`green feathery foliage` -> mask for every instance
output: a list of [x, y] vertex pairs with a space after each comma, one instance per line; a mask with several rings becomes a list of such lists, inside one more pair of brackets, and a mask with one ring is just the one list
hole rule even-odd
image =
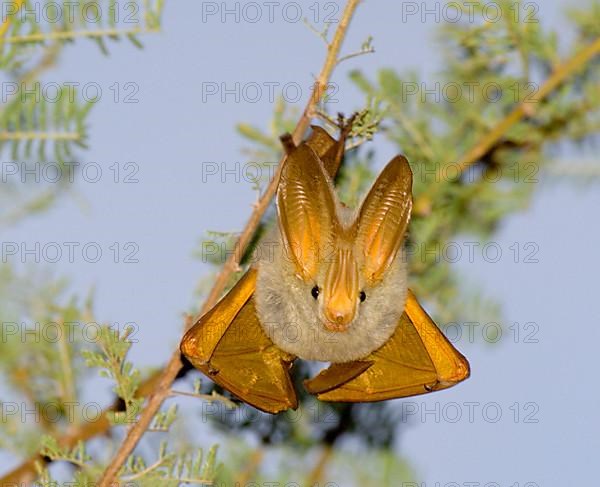
[[[90, 39], [107, 55], [109, 42], [113, 43], [125, 38], [140, 48], [139, 34], [157, 31], [160, 27], [160, 19], [164, 4], [163, 0], [140, 0], [123, 3], [115, 0], [101, 0], [89, 2], [13, 0], [3, 7], [3, 22], [0, 26], [0, 69], [4, 76], [0, 114], [0, 152], [6, 161], [12, 161], [18, 171], [9, 180], [0, 182], [0, 225], [12, 224], [25, 216], [48, 209], [58, 196], [66, 192], [70, 183], [69, 178], [61, 178], [59, 182], [39, 191], [39, 185], [14, 183], [14, 178], [27, 173], [34, 165], [45, 166], [51, 164], [64, 174], [72, 174], [73, 168], [69, 163], [76, 159], [76, 151], [87, 148], [87, 120], [91, 109], [100, 97], [94, 93], [82, 94], [75, 83], [44, 83], [43, 74], [55, 65], [67, 46], [77, 41]], [[26, 177], [21, 177], [24, 183], [28, 182]]]
[[[504, 12], [520, 10], [521, 15], [505, 15], [500, 22], [485, 22], [482, 1], [475, 6], [476, 22], [444, 24], [439, 33], [445, 64], [436, 82], [421, 80], [417, 72], [400, 73], [388, 67], [373, 75], [354, 70], [350, 78], [364, 95], [336, 184], [343, 201], [355, 207], [377, 173], [375, 162], [382, 163], [368, 141], [386, 136], [409, 160], [414, 173], [415, 205], [407, 244], [412, 286], [440, 324], [500, 315], [497, 304], [473, 283], [469, 285], [439, 250], [450, 243], [468, 239], [483, 243], [492, 237], [506, 218], [527, 207], [539, 181], [557, 172], [568, 176], [573, 168], [556, 163], [556, 145], [566, 140], [584, 149], [598, 138], [600, 103], [598, 57], [584, 64], [548, 91], [546, 82], [565, 70], [564, 59], [571, 59], [600, 37], [600, 5], [597, 0], [568, 14], [576, 37], [569, 47], [558, 32], [545, 31], [537, 18], [525, 15], [517, 2], [500, 0]], [[141, 397], [148, 378], [127, 358], [132, 346], [127, 333], [96, 324], [91, 296], [84, 299], [69, 295], [68, 282], [50, 275], [19, 273], [3, 263], [0, 267], [0, 318], [3, 322], [0, 369], [10, 401], [3, 402], [6, 419], [0, 426], [0, 447], [23, 460], [37, 454], [37, 483], [46, 487], [61, 485], [47, 466], [49, 462], [65, 462], [73, 467], [71, 481], [83, 486], [96, 485], [122, 435], [138, 417], [145, 400]], [[394, 448], [406, 422], [398, 401], [362, 405], [323, 403], [301, 394], [299, 410], [270, 417], [231, 400], [228, 395], [194, 372], [193, 392], [172, 391], [169, 402], [154, 416], [141, 448], [128, 457], [118, 475], [119, 483], [134, 482], [139, 486], [259, 482], [327, 482], [331, 470], [348, 472], [334, 479], [344, 485], [395, 485], [416, 476]], [[114, 41], [125, 38], [139, 46], [138, 34], [159, 29], [162, 0], [130, 2], [143, 14], [134, 26], [114, 16], [92, 24], [80, 9], [69, 22], [37, 22], [19, 13], [21, 8], [35, 9], [34, 1], [15, 2], [16, 10], [0, 28], [0, 69], [18, 85], [35, 86], [68, 44], [90, 38], [105, 54]], [[16, 93], [0, 108], [0, 152], [14, 160], [65, 166], [77, 151], [85, 149], [88, 115], [93, 105], [67, 86], [58, 86], [58, 103]], [[300, 113], [279, 100], [267, 130], [240, 123], [238, 130], [252, 145], [245, 152], [252, 161], [276, 161], [281, 155], [280, 135], [293, 129]], [[48, 208], [66, 188], [56, 185], [50, 190], [2, 182], [1, 203], [12, 201], [13, 209], [0, 204], [0, 227]], [[183, 415], [174, 397], [183, 395], [214, 403], [213, 432], [225, 462], [217, 466], [215, 446], [205, 454], [180, 432], [197, 418]], [[94, 370], [113, 385], [113, 400], [96, 399], [107, 408], [98, 410], [90, 422], [89, 395], [98, 396], [85, 385]], [[231, 286], [248, 265], [254, 246], [274, 219], [270, 210], [229, 282]], [[92, 442], [81, 434], [82, 428], [107, 419], [112, 433]], [[202, 243], [231, 248], [237, 234], [210, 231]], [[298, 392], [303, 393], [302, 380], [314, 374], [314, 365], [299, 361], [293, 370]], [[319, 106], [321, 123], [331, 128], [334, 118], [326, 101]], [[359, 54], [373, 51], [370, 37], [360, 48]], [[523, 111], [510, 125], [504, 122], [516, 109]], [[200, 284], [199, 291], [205, 295], [212, 273]], [[261, 191], [268, 181], [253, 181], [254, 190]], [[116, 1], [97, 2], [108, 12]], [[222, 263], [218, 255], [210, 262], [216, 267]], [[93, 323], [93, 335], [81, 333]], [[23, 422], [22, 410], [30, 411]], [[327, 39], [327, 31], [316, 34]]]
[[[175, 452], [170, 450], [167, 441], [161, 441], [156, 458], [150, 461], [142, 455], [131, 455], [120, 470], [119, 477], [121, 482], [138, 482], [142, 485], [153, 486], [166, 485], [176, 487], [182, 483], [209, 484], [213, 481], [217, 472], [216, 457], [216, 447], [211, 448], [205, 459], [202, 449], [194, 451], [191, 446], [183, 451]], [[128, 339], [130, 330], [120, 333], [105, 326], [98, 333], [96, 350], [88, 349], [82, 351], [86, 366], [99, 369], [100, 376], [115, 381], [114, 392], [124, 405], [122, 411], [106, 413], [113, 426], [127, 425], [136, 421], [143, 399], [136, 396], [140, 380], [140, 372], [125, 358], [132, 344]], [[80, 442], [72, 449], [62, 447], [55, 436], [46, 436], [42, 439], [41, 454], [53, 461], [62, 461], [71, 463], [79, 469], [77, 481], [91, 486], [104, 470], [105, 465], [94, 460], [93, 456], [87, 453], [84, 443]], [[153, 420], [150, 431], [168, 433], [176, 418], [177, 406], [173, 405], [166, 410], [159, 412]], [[53, 482], [47, 469], [40, 468], [40, 474], [44, 482]]]

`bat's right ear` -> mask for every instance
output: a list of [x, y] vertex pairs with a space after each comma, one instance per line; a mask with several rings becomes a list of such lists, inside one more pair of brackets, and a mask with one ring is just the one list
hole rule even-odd
[[284, 238], [288, 257], [293, 260], [298, 275], [306, 282], [314, 281], [318, 272], [319, 262], [337, 230], [338, 224], [335, 199], [332, 183], [326, 172], [322, 162], [311, 147], [303, 142], [287, 156], [282, 172], [277, 195], [277, 208], [280, 229]]
[[412, 209], [412, 174], [408, 161], [402, 156], [397, 156], [388, 163], [375, 182], [361, 205], [357, 222], [357, 241], [365, 259], [363, 273], [366, 279], [371, 283], [380, 279], [395, 257], [402, 244]]

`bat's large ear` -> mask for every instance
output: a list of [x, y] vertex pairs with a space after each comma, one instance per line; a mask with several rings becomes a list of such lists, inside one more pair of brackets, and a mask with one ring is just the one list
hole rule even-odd
[[361, 206], [356, 224], [357, 228], [357, 240], [358, 250], [364, 257], [363, 275], [370, 284], [380, 279], [385, 271], [393, 261], [403, 241], [406, 228], [409, 222], [412, 206], [412, 172], [406, 158], [397, 155], [386, 166], [373, 185]]
[[321, 161], [311, 147], [304, 142], [288, 155], [280, 180], [277, 196], [277, 208], [280, 228], [285, 240], [287, 254], [294, 262], [298, 274], [305, 282], [314, 281], [318, 272], [319, 261], [324, 258], [326, 249], [338, 227], [335, 198], [332, 183]]

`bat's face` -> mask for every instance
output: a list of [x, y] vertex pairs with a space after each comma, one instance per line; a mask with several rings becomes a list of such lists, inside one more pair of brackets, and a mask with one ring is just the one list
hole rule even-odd
[[261, 325], [273, 342], [284, 350], [304, 359], [334, 362], [347, 362], [364, 357], [384, 344], [392, 335], [403, 312], [407, 294], [406, 267], [401, 248], [410, 213], [412, 175], [405, 158], [397, 158], [391, 161], [374, 184], [359, 209], [354, 211], [341, 207], [330, 180], [316, 155], [306, 146], [304, 156], [294, 158], [295, 165], [290, 165], [282, 178], [277, 198], [278, 228], [264, 241], [255, 294], [256, 306]]
[[322, 262], [323, 271], [316, 281], [314, 286], [311, 290], [311, 295], [317, 302], [318, 318], [329, 331], [336, 332], [345, 332], [355, 319], [357, 315], [360, 302], [365, 300], [366, 296], [365, 292], [362, 288], [364, 284], [359, 277], [359, 264], [357, 260], [356, 250], [346, 228], [344, 233], [339, 235], [333, 245], [329, 255], [322, 256]]

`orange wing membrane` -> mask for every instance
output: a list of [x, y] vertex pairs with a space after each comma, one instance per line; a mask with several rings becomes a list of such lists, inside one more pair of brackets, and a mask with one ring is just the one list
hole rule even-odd
[[393, 336], [379, 349], [360, 361], [347, 364], [334, 364], [312, 379], [305, 381], [305, 386], [309, 392], [317, 394], [318, 399], [325, 401], [352, 402], [368, 402], [385, 400], [422, 394], [450, 387], [468, 378], [470, 370], [468, 361], [450, 343], [419, 304], [412, 292], [409, 291], [405, 311]]
[[265, 412], [274, 413], [297, 407], [297, 397], [290, 378], [289, 370], [295, 357], [280, 350], [271, 342], [262, 329], [257, 317], [252, 296], [256, 281], [256, 270], [250, 269], [229, 293], [196, 323], [185, 335], [181, 344], [181, 352], [192, 364], [215, 382], [231, 392], [245, 402]]

